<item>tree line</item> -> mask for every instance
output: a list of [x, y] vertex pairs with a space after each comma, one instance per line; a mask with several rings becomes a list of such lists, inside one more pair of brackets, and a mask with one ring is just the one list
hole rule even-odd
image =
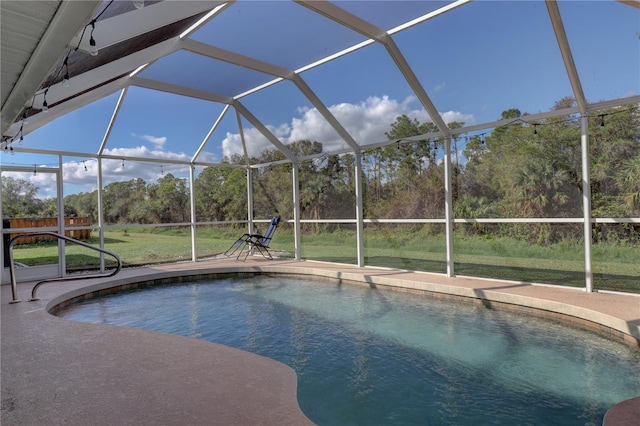
[[[508, 109], [499, 118], [510, 123], [485, 134], [468, 136], [461, 135], [451, 139], [452, 163], [453, 208], [455, 218], [557, 218], [582, 217], [583, 197], [580, 118], [576, 116], [553, 117], [547, 120], [531, 121], [517, 109]], [[363, 201], [365, 218], [443, 218], [445, 212], [443, 139], [408, 141], [402, 139], [437, 131], [432, 123], [422, 123], [403, 114], [391, 126], [386, 136], [395, 143], [363, 151]], [[590, 187], [593, 217], [640, 217], [640, 110], [636, 104], [603, 110], [589, 117]], [[313, 158], [299, 163], [299, 199], [302, 219], [342, 219], [355, 217], [355, 163], [353, 154], [324, 155], [321, 142], [300, 139], [287, 147], [298, 156]], [[111, 224], [181, 223], [190, 221], [189, 188], [185, 180], [169, 173], [150, 184], [139, 178], [105, 185], [103, 192], [105, 222]], [[211, 166], [202, 170], [194, 180], [196, 218], [198, 222], [240, 220], [246, 217], [247, 208], [246, 169], [238, 166], [246, 164], [246, 158], [237, 156], [224, 159], [225, 166]], [[270, 217], [276, 213], [287, 219], [292, 217], [293, 194], [292, 166], [280, 151], [272, 147], [251, 160], [252, 164], [276, 164], [252, 170], [253, 205], [255, 217]], [[548, 224], [476, 224], [455, 225], [462, 232], [474, 234], [496, 233], [529, 239], [533, 242], [546, 243], [569, 237], [581, 238], [581, 224], [559, 227]], [[31, 184], [2, 177], [3, 216], [45, 215], [48, 202], [37, 200]], [[90, 216], [97, 224], [97, 191], [67, 195], [64, 201], [66, 215]], [[595, 237], [640, 242], [640, 231], [636, 224], [596, 226]], [[557, 110], [573, 106], [574, 99], [564, 97], [552, 107]], [[464, 122], [449, 123], [450, 128], [463, 127]]]

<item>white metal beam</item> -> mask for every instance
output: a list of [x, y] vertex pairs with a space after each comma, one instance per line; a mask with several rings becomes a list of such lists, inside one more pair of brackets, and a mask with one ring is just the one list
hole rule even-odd
[[459, 7], [468, 3], [472, 2], [474, 0], [458, 0], [442, 7], [410, 21], [403, 24], [392, 29], [388, 30], [388, 34], [392, 35], [406, 29], [422, 23], [435, 17], [441, 15]]
[[618, 0], [619, 2], [624, 4], [630, 6], [640, 9], [640, 1], [638, 0]]
[[184, 50], [211, 58], [223, 61], [228, 63], [271, 75], [287, 79], [291, 78], [293, 71], [268, 63], [224, 49], [197, 41], [184, 38], [181, 42], [181, 46]]
[[240, 136], [243, 151], [243, 155], [245, 162], [245, 163], [248, 167], [250, 164], [250, 160], [247, 149], [244, 131], [242, 124], [242, 121], [240, 113], [238, 109], [235, 109], [236, 114], [236, 118], [238, 129]]
[[212, 9], [206, 14], [179, 35], [179, 38], [182, 39], [189, 36], [206, 24], [212, 19], [235, 2], [237, 0], [229, 0], [225, 3], [219, 4]]
[[368, 38], [380, 41], [387, 34], [384, 30], [357, 16], [352, 14], [344, 9], [328, 1], [313, 1], [293, 0], [297, 3], [312, 10], [313, 11], [326, 17], [361, 34]]
[[233, 99], [227, 96], [174, 84], [149, 79], [140, 77], [135, 77], [130, 80], [130, 84], [136, 86], [175, 94], [204, 100], [213, 102], [229, 104], [233, 102]]
[[582, 183], [583, 215], [584, 219], [583, 226], [585, 255], [584, 253], [585, 265], [585, 289], [588, 293], [593, 291], [592, 247], [592, 236], [591, 219], [592, 215], [591, 206], [590, 163], [588, 133], [588, 117], [583, 115], [581, 119], [581, 153], [582, 175]]
[[355, 193], [356, 201], [355, 205], [356, 227], [357, 260], [358, 267], [365, 267], [364, 256], [364, 227], [363, 223], [364, 219], [364, 209], [363, 204], [364, 195], [362, 179], [364, 175], [362, 167], [362, 155], [360, 151], [354, 151], [354, 157], [355, 168], [354, 172], [355, 180]]
[[234, 100], [232, 105], [265, 137], [277, 148], [291, 161], [295, 163], [296, 162], [296, 158], [295, 154], [276, 137], [273, 133], [268, 130], [265, 125], [253, 115], [241, 102]]
[[213, 134], [230, 108], [230, 105], [226, 104], [222, 111], [198, 148], [196, 152], [193, 156], [191, 160], [192, 163], [196, 161], [197, 157], [198, 157]]
[[445, 226], [446, 248], [446, 270], [447, 276], [451, 277], [455, 276], [454, 259], [454, 249], [453, 230], [454, 224], [453, 209], [451, 159], [451, 138], [446, 138], [444, 144], [444, 158], [445, 202]]
[[437, 109], [429, 97], [412, 69], [391, 37], [392, 36], [388, 36], [384, 44], [388, 51], [410, 86], [429, 115], [436, 126], [445, 137], [450, 136], [450, 131]]
[[[225, 2], [223, 1], [161, 1], [147, 5], [143, 8], [134, 10], [107, 18], [98, 20], [95, 25], [94, 36], [98, 49], [102, 49], [136, 37], [179, 21], [186, 18], [206, 12]], [[79, 50], [88, 52], [90, 48], [87, 34], [80, 40], [81, 32], [77, 32], [69, 44], [74, 47], [79, 45]]]
[[[105, 224], [104, 215], [104, 207], [103, 186], [102, 159], [97, 157], [97, 199], [98, 217], [99, 239], [99, 247], [104, 249], [104, 228]], [[100, 271], [104, 273], [105, 267], [105, 263], [104, 254], [100, 252]]]
[[301, 249], [301, 230], [300, 221], [301, 217], [300, 202], [299, 173], [299, 164], [295, 162], [292, 164], [293, 204], [294, 236], [294, 251], [295, 260], [302, 260]]
[[98, 155], [102, 154], [105, 148], [114, 125], [118, 115], [120, 111], [128, 89], [126, 86], [121, 92], [115, 107], [111, 118], [109, 122], [98, 151]]
[[577, 104], [581, 114], [587, 115], [587, 104], [579, 76], [573, 58], [569, 42], [568, 41], [560, 13], [556, 0], [547, 0], [545, 1], [554, 31], [571, 85]]
[[293, 81], [306, 98], [312, 103], [317, 110], [347, 144], [353, 151], [358, 151], [360, 148], [354, 139], [340, 123], [313, 91], [300, 76], [296, 74], [293, 79]]
[[195, 184], [194, 186], [195, 180], [194, 167], [190, 165], [189, 170], [189, 185], [190, 207], [190, 219], [191, 241], [191, 245], [192, 261], [195, 262], [197, 261], [197, 240], [196, 235], [197, 229], [196, 225], [197, 221], [196, 212]]
[[246, 170], [247, 194], [247, 208], [248, 234], [255, 234], [254, 227], [254, 199], [253, 194], [252, 175], [253, 171], [249, 166]]
[[[531, 114], [514, 119], [507, 119], [456, 128], [450, 130], [450, 136], [454, 136], [484, 130], [489, 130], [517, 123], [533, 123], [542, 120], [558, 117], [564, 117], [579, 113], [578, 107], [571, 107], [557, 110], [553, 110], [541, 113]], [[631, 104], [640, 103], [640, 95], [612, 100], [593, 103], [587, 105], [588, 112]], [[439, 132], [431, 132], [415, 136], [402, 138], [400, 144], [415, 141], [441, 138], [443, 135]], [[360, 146], [363, 149], [369, 149], [386, 146], [395, 143], [395, 141], [386, 140]]]
[[444, 136], [449, 136], [448, 127], [444, 122], [413, 71], [390, 35], [380, 28], [327, 1], [316, 1], [310, 2], [295, 0], [300, 4], [334, 21], [384, 45], [390, 55], [394, 61], [423, 106], [430, 116], [433, 122]]

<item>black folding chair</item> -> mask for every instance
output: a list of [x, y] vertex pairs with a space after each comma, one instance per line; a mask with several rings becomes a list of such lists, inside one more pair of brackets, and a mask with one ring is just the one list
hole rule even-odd
[[269, 250], [269, 246], [280, 220], [280, 216], [274, 216], [270, 223], [268, 230], [264, 235], [258, 234], [244, 234], [232, 244], [232, 246], [223, 254], [230, 257], [238, 251], [237, 258], [238, 261], [244, 255], [243, 262], [247, 258], [249, 254], [256, 250], [264, 257], [272, 260], [273, 258]]

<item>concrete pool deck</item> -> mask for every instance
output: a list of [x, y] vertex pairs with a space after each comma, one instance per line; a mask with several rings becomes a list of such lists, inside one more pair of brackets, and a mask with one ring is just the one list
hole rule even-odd
[[[79, 323], [56, 317], [47, 312], [55, 306], [72, 298], [111, 287], [158, 280], [170, 280], [179, 276], [242, 272], [261, 273], [310, 274], [373, 286], [386, 286], [426, 292], [437, 297], [464, 296], [487, 306], [529, 310], [534, 308], [536, 314], [566, 320], [638, 346], [640, 341], [640, 296], [586, 292], [576, 289], [461, 277], [451, 278], [442, 275], [378, 268], [285, 259], [269, 261], [256, 257], [241, 263], [226, 258], [125, 269], [114, 278], [47, 283], [38, 290], [39, 301], [28, 302], [33, 283], [18, 284], [18, 295], [22, 303], [10, 304], [11, 290], [9, 284], [1, 287], [1, 425], [98, 425], [102, 424], [169, 425], [173, 424], [276, 425], [297, 425], [312, 424], [299, 409], [296, 398], [297, 381], [294, 371], [287, 366], [256, 355], [200, 340], [122, 327]], [[623, 426], [640, 410], [640, 397], [611, 410], [605, 419], [606, 426]]]

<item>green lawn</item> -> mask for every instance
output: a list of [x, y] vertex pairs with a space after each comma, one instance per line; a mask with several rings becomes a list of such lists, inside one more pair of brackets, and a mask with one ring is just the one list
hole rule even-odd
[[[505, 238], [455, 237], [455, 274], [483, 277], [584, 287], [584, 252], [581, 243], [565, 243], [543, 247]], [[446, 272], [445, 241], [443, 235], [425, 236], [418, 232], [365, 232], [365, 263], [369, 265], [442, 273]], [[164, 230], [110, 230], [105, 233], [105, 248], [118, 254], [126, 266], [150, 264], [191, 259], [191, 239], [188, 228]], [[593, 248], [594, 260], [593, 264], [595, 288], [640, 293], [640, 252], [639, 248], [597, 244]], [[357, 262], [355, 232], [343, 231], [302, 236], [302, 256], [307, 259], [329, 261], [352, 264]], [[243, 231], [228, 227], [206, 227], [198, 230], [197, 251], [199, 259], [224, 252]], [[30, 266], [57, 263], [57, 246], [53, 243], [42, 243], [14, 247], [14, 259]], [[98, 268], [99, 254], [81, 246], [68, 244], [66, 251], [67, 269]], [[277, 232], [271, 247], [290, 257], [294, 251], [294, 240], [292, 231], [284, 227]], [[107, 265], [115, 264], [110, 256], [106, 256]], [[95, 245], [99, 242], [95, 238], [88, 242]]]
[[[166, 232], [140, 232], [119, 230], [105, 232], [105, 243], [104, 248], [117, 254], [122, 259], [124, 266], [131, 266], [191, 259], [191, 237], [187, 230]], [[14, 246], [14, 260], [31, 266], [57, 263], [58, 255], [56, 244], [47, 242], [47, 243]], [[99, 263], [99, 253], [79, 245], [67, 244], [66, 249], [66, 264], [68, 269], [96, 267]], [[198, 236], [197, 248], [201, 256], [211, 255], [225, 251], [233, 237], [223, 235], [216, 237]], [[98, 238], [93, 237], [87, 243], [98, 246]], [[114, 263], [110, 256], [104, 256], [109, 265]]]

